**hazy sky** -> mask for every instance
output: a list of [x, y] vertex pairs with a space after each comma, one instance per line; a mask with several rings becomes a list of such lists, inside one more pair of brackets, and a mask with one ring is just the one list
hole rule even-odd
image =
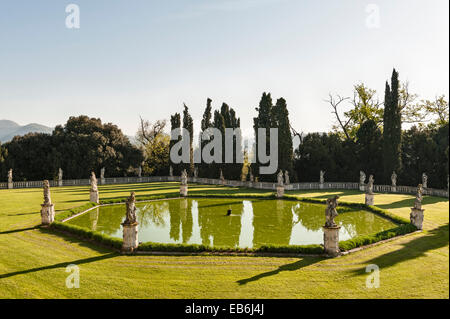
[[[253, 119], [262, 92], [269, 91], [275, 99], [282, 96], [287, 100], [292, 125], [300, 132], [328, 131], [333, 123], [330, 107], [324, 100], [330, 92], [351, 96], [354, 83], [362, 82], [376, 90], [382, 100], [385, 81], [390, 78], [393, 66], [400, 72], [400, 80], [409, 80], [411, 91], [432, 100], [437, 94], [449, 94], [449, 0], [399, 0], [373, 1], [351, 0], [310, 1], [292, 0], [191, 0], [151, 1], [100, 0], [44, 1], [0, 0], [0, 119], [10, 119], [22, 124], [34, 122], [50, 126], [64, 123], [69, 116], [84, 114], [117, 124], [126, 134], [135, 135], [140, 115], [148, 120], [169, 119], [171, 114], [181, 111], [184, 101], [190, 108], [198, 129], [208, 96], [216, 109], [225, 101], [238, 112], [245, 135], [251, 136]], [[66, 5], [76, 3], [80, 9], [80, 29], [66, 29]], [[373, 28], [373, 6], [366, 10], [371, 3], [379, 7], [379, 28]]]

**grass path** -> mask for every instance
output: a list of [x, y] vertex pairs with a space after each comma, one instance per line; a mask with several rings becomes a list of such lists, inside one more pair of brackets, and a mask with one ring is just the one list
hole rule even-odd
[[[35, 227], [40, 223], [39, 211], [42, 200], [42, 189], [25, 189], [21, 190], [0, 190], [0, 298], [449, 298], [449, 203], [447, 199], [424, 197], [425, 219], [424, 232], [397, 239], [387, 243], [334, 259], [326, 259], [313, 257], [299, 258], [197, 256], [122, 256], [110, 251], [70, 237], [57, 235]], [[110, 185], [99, 187], [102, 199], [127, 196], [132, 189], [139, 195], [178, 192], [178, 183], [151, 183], [147, 184]], [[52, 199], [57, 210], [83, 205], [89, 197], [88, 187], [52, 188]], [[415, 198], [408, 195], [378, 194], [375, 198], [375, 205], [388, 210], [403, 217], [408, 217]], [[364, 195], [355, 191], [331, 191], [304, 192], [292, 191], [287, 193], [305, 197], [325, 198], [338, 193], [343, 201], [363, 202]], [[262, 191], [210, 186], [190, 186], [189, 193], [268, 193]], [[365, 285], [366, 278], [365, 267], [373, 263], [380, 267], [380, 289], [368, 289]], [[80, 289], [66, 289], [65, 282], [67, 275], [65, 267], [71, 263], [80, 267]]]

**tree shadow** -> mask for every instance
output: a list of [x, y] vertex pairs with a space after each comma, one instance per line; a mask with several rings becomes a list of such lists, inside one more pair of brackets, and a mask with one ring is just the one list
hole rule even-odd
[[0, 232], [0, 235], [9, 234], [14, 233], [27, 231], [32, 230], [38, 229], [40, 227], [38, 226], [34, 226], [32, 227], [20, 229], [17, 229], [11, 230]]
[[[423, 256], [425, 256], [426, 252], [432, 250], [444, 247], [449, 245], [449, 223], [446, 224], [427, 232], [426, 235], [410, 241], [403, 244], [403, 248], [388, 253], [374, 258], [370, 260], [365, 261], [364, 264], [375, 264], [381, 269], [391, 267], [399, 263], [417, 258]], [[365, 268], [362, 268], [351, 271], [357, 275], [361, 275], [365, 273]]]
[[107, 259], [115, 257], [120, 255], [117, 253], [109, 253], [109, 254], [88, 258], [75, 260], [68, 262], [64, 262], [56, 264], [45, 266], [19, 271], [4, 274], [0, 274], [0, 279], [16, 276], [17, 275], [26, 274], [39, 271], [60, 268], [64, 268], [72, 264], [78, 265], [95, 262], [101, 260]]
[[[409, 207], [413, 207], [414, 205], [415, 197], [411, 197], [411, 198], [404, 199], [402, 200], [387, 204], [377, 204], [376, 206], [383, 209], [393, 209]], [[424, 196], [422, 203], [424, 205], [433, 204], [441, 202], [446, 202], [449, 200], [441, 197]]]
[[323, 258], [317, 257], [305, 257], [293, 263], [280, 266], [278, 269], [271, 271], [259, 274], [249, 278], [245, 279], [238, 280], [237, 283], [240, 285], [244, 285], [250, 282], [256, 281], [263, 278], [273, 276], [278, 274], [283, 271], [295, 271], [313, 264], [323, 260]]

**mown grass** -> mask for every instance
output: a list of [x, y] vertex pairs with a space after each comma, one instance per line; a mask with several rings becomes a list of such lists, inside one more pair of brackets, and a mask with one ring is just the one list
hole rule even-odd
[[[348, 255], [332, 259], [316, 257], [286, 258], [270, 257], [192, 256], [123, 256], [109, 249], [63, 233], [56, 233], [35, 227], [41, 222], [39, 212], [42, 199], [42, 189], [0, 190], [0, 298], [340, 298], [449, 298], [449, 238], [448, 234], [449, 208], [448, 199], [425, 197], [423, 202], [425, 210], [424, 231], [400, 238]], [[153, 183], [147, 184], [100, 186], [101, 200], [114, 200], [128, 196], [130, 191], [136, 191], [138, 196], [179, 195], [178, 183]], [[68, 209], [77, 207], [88, 203], [89, 195], [88, 187], [52, 188], [52, 199], [59, 214]], [[387, 210], [394, 216], [407, 219], [414, 200], [412, 195], [375, 195], [375, 207]], [[364, 203], [364, 193], [337, 190], [333, 191], [286, 192], [290, 195], [303, 198], [323, 199], [338, 194], [343, 202]], [[211, 186], [190, 185], [190, 194], [218, 195], [223, 194], [270, 195], [270, 192]], [[80, 266], [80, 289], [69, 289], [65, 287], [66, 267], [69, 263]], [[380, 268], [380, 289], [366, 289], [366, 265], [377, 264]]]

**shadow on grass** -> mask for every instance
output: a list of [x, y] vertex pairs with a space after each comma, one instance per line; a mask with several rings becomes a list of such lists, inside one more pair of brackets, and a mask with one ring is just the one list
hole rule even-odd
[[45, 270], [61, 268], [64, 268], [72, 264], [78, 265], [90, 263], [119, 256], [119, 254], [117, 253], [109, 253], [109, 254], [88, 258], [75, 260], [46, 266], [38, 267], [30, 269], [19, 271], [4, 274], [0, 274], [0, 279], [11, 277], [18, 275], [26, 274], [40, 271]]
[[[424, 236], [412, 240], [403, 244], [403, 248], [385, 254], [364, 262], [364, 264], [375, 264], [381, 269], [390, 267], [402, 262], [420, 257], [425, 256], [426, 252], [432, 250], [444, 247], [449, 245], [449, 224], [446, 224], [427, 232]], [[355, 275], [361, 275], [366, 273], [364, 268], [354, 270]]]
[[0, 232], [0, 235], [9, 234], [14, 233], [27, 231], [32, 230], [38, 229], [40, 227], [38, 226], [34, 226], [32, 227], [20, 229], [17, 229], [11, 230]]
[[[399, 201], [387, 204], [377, 204], [376, 206], [383, 209], [392, 209], [408, 207], [413, 207], [414, 205], [415, 198], [411, 194], [411, 198], [404, 199]], [[423, 205], [439, 203], [440, 202], [446, 202], [449, 200], [444, 198], [438, 197], [424, 196], [422, 203]]]
[[295, 271], [316, 263], [322, 260], [323, 260], [323, 258], [315, 257], [306, 257], [293, 263], [280, 266], [278, 269], [271, 271], [259, 274], [255, 276], [245, 279], [239, 280], [236, 282], [240, 285], [244, 285], [250, 282], [256, 281], [263, 278], [273, 276], [278, 274], [283, 271]]

